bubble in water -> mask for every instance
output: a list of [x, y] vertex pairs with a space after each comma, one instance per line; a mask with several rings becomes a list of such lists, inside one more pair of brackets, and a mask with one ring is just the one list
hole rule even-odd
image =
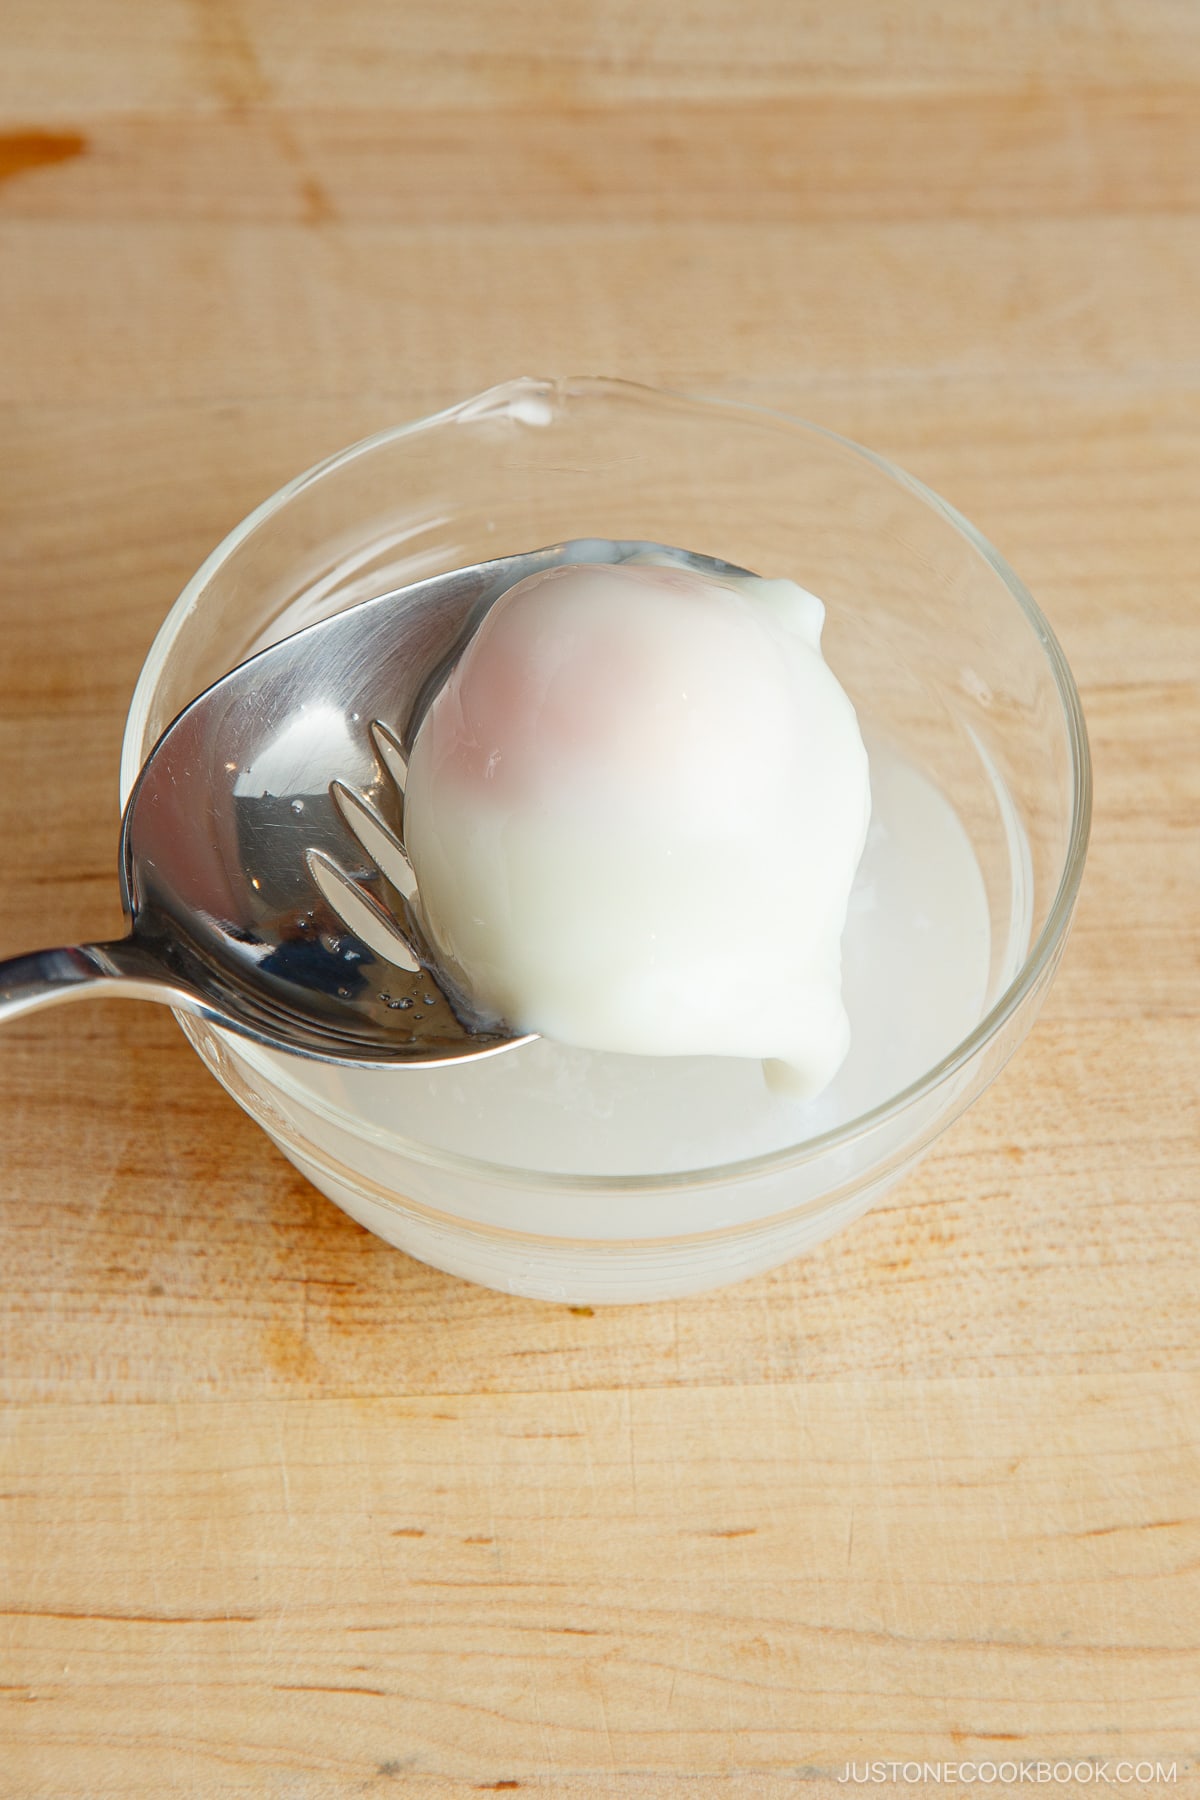
[[304, 810], [304, 801], [298, 798], [291, 801], [291, 810], [296, 814], [301, 814]]

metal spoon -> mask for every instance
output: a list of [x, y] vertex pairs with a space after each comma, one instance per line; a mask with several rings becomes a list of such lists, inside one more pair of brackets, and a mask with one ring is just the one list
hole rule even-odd
[[158, 1000], [276, 1049], [343, 1064], [425, 1065], [476, 1058], [530, 1041], [501, 1022], [480, 1019], [439, 971], [421, 930], [414, 879], [403, 850], [403, 787], [407, 753], [429, 702], [491, 605], [514, 583], [554, 565], [654, 558], [723, 576], [746, 574], [729, 564], [644, 541], [576, 540], [433, 577], [352, 607], [253, 656], [191, 703], [158, 740], [130, 797], [120, 831], [120, 878], [130, 934], [117, 942], [48, 949], [0, 962], [0, 1021], [54, 1003], [101, 993]]

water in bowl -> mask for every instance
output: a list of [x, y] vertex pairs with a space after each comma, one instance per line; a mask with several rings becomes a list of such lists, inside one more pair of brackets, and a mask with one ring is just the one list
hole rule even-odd
[[[851, 1051], [831, 1086], [807, 1103], [771, 1090], [757, 1062], [733, 1058], [648, 1058], [593, 1053], [541, 1040], [490, 1059], [432, 1070], [350, 1069], [296, 1060], [250, 1046], [240, 1051], [313, 1106], [318, 1124], [308, 1124], [309, 1140], [343, 1156], [346, 1124], [361, 1138], [353, 1158], [358, 1172], [386, 1186], [395, 1184], [395, 1159], [414, 1146], [510, 1167], [573, 1176], [654, 1175], [707, 1168], [784, 1149], [855, 1119], [923, 1075], [976, 1027], [987, 1007], [993, 947], [985, 885], [968, 835], [952, 807], [931, 781], [884, 744], [870, 744], [873, 821], [850, 904], [843, 944], [844, 994], [853, 1032]], [[321, 1114], [339, 1125], [325, 1145], [318, 1134]], [[704, 1229], [702, 1192], [693, 1196], [696, 1229]], [[589, 1220], [578, 1213], [573, 1229], [588, 1236]]]

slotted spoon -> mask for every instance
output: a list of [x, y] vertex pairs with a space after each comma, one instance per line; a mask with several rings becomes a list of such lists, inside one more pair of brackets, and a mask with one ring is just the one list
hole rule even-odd
[[422, 933], [416, 885], [403, 848], [403, 788], [406, 757], [425, 709], [490, 606], [514, 583], [557, 564], [667, 559], [711, 574], [743, 575], [732, 565], [646, 541], [578, 540], [442, 574], [356, 605], [260, 652], [209, 688], [168, 727], [151, 754], [125, 808], [120, 839], [120, 884], [130, 932], [119, 941], [42, 950], [0, 962], [0, 1023], [36, 1008], [96, 994], [118, 994], [160, 1001], [277, 1049], [344, 1064], [429, 1064], [474, 1059], [530, 1040], [501, 1022], [480, 1019], [439, 971]]

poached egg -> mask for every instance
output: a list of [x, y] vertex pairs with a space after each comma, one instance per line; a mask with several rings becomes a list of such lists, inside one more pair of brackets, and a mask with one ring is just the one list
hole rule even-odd
[[852, 704], [821, 656], [822, 602], [790, 581], [711, 577], [683, 567], [624, 564], [558, 566], [515, 585], [494, 604], [426, 713], [412, 749], [405, 795], [405, 845], [416, 876], [418, 911], [436, 955], [481, 1015], [585, 1049], [658, 1056], [715, 1055], [763, 1059], [773, 1079], [805, 1098], [831, 1081], [849, 1048], [850, 1028], [841, 997], [840, 939], [871, 810], [868, 762]]

